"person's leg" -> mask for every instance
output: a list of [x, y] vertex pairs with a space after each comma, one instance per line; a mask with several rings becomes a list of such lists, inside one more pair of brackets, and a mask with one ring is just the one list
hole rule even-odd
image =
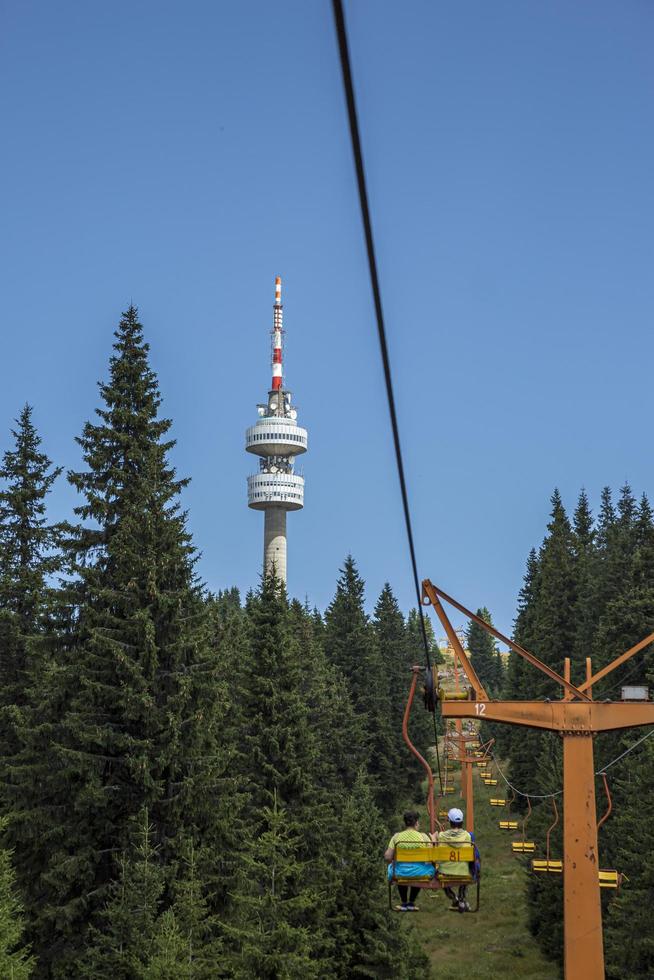
[[420, 888], [414, 887], [409, 888], [409, 894], [408, 901], [410, 905], [414, 904], [417, 898], [420, 893]]
[[405, 885], [399, 885], [397, 886], [400, 899], [402, 905], [407, 905], [407, 897], [408, 887]]
[[443, 889], [443, 890], [451, 902], [455, 909], [459, 907], [459, 903], [453, 888], [450, 888], [449, 885]]

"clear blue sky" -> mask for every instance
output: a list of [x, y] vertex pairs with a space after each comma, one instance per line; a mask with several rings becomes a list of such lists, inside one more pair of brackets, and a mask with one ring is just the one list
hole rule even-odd
[[[113, 328], [131, 300], [139, 306], [175, 436], [178, 471], [193, 478], [184, 500], [209, 588], [256, 585], [262, 551], [262, 515], [247, 510], [243, 434], [269, 384], [269, 335], [274, 275], [284, 276], [287, 376], [310, 434], [305, 511], [289, 517], [289, 590], [325, 608], [345, 553], [354, 553], [373, 599], [388, 579], [407, 609], [412, 589], [381, 374], [329, 0], [226, 3], [119, 0], [109, 3], [3, 1], [0, 18], [0, 96], [2, 112], [0, 275], [4, 340], [0, 392], [0, 445], [6, 447], [11, 420], [29, 399], [49, 455], [67, 468], [80, 464], [74, 437], [98, 404], [97, 380], [105, 378]], [[509, 629], [528, 549], [542, 539], [554, 485], [571, 508], [583, 484], [595, 506], [604, 483], [654, 494], [652, 419], [654, 176], [654, 7], [647, 0], [587, 3], [468, 0], [464, 3], [348, 1], [346, 9], [421, 572], [472, 606], [487, 604], [502, 627]], [[53, 497], [53, 514], [68, 517], [76, 496], [62, 479]]]

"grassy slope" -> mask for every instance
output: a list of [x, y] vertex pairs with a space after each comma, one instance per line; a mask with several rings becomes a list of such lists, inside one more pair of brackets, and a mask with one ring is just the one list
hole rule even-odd
[[[421, 897], [419, 914], [407, 915], [431, 961], [434, 980], [475, 980], [505, 977], [538, 980], [555, 980], [559, 976], [557, 966], [545, 960], [528, 930], [525, 899], [525, 872], [522, 859], [511, 852], [511, 839], [519, 839], [519, 834], [498, 830], [498, 820], [508, 818], [507, 808], [490, 807], [490, 796], [504, 796], [500, 786], [488, 789], [477, 776], [475, 767], [474, 785], [475, 805], [475, 834], [482, 858], [481, 907], [479, 913], [461, 915], [447, 910], [449, 903], [441, 892], [425, 892]], [[458, 788], [455, 794], [446, 797], [446, 807], [459, 804]], [[455, 786], [459, 785], [459, 775], [455, 774]]]

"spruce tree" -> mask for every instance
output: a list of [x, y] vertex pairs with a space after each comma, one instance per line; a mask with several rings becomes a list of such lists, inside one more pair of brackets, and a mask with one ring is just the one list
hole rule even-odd
[[[559, 493], [556, 489], [551, 498], [552, 508], [551, 517], [540, 553], [539, 572], [539, 593], [535, 616], [535, 647], [532, 651], [545, 663], [562, 673], [565, 657], [570, 656], [574, 646], [576, 631], [574, 611], [577, 598], [572, 529]], [[557, 697], [560, 689], [539, 672], [534, 674], [534, 690]]]
[[[306, 649], [298, 632], [297, 605], [290, 609], [282, 583], [273, 574], [265, 577], [258, 594], [248, 599], [249, 650], [239, 682], [244, 723], [241, 735], [241, 760], [242, 786], [248, 794], [241, 844], [236, 856], [242, 880], [250, 875], [258, 859], [256, 852], [278, 832], [278, 813], [282, 812], [289, 858], [288, 887], [297, 887], [297, 904], [282, 907], [294, 910], [287, 927], [301, 946], [305, 932], [310, 936], [310, 948], [316, 960], [326, 960], [331, 942], [323, 927], [325, 901], [316, 899], [316, 881], [329, 891], [334, 877], [332, 856], [323, 849], [324, 842], [337, 834], [336, 817], [344, 787], [334, 785], [333, 762], [326, 757], [335, 748], [329, 745], [323, 719], [315, 729], [311, 723], [317, 701], [311, 658], [316, 651]], [[239, 948], [254, 949], [259, 943], [256, 920], [249, 928], [245, 919], [241, 885], [233, 891], [237, 922], [240, 918]], [[272, 957], [292, 955], [291, 941], [283, 931], [267, 945]], [[342, 735], [334, 731], [334, 745]]]
[[342, 671], [349, 683], [353, 706], [359, 722], [359, 742], [366, 750], [367, 768], [375, 783], [378, 802], [382, 802], [386, 792], [389, 773], [387, 759], [388, 747], [392, 742], [390, 711], [388, 701], [388, 680], [385, 666], [382, 662], [375, 631], [364, 609], [364, 583], [351, 556], [347, 556], [338, 581], [335, 596], [326, 612], [324, 645], [328, 660]]
[[309, 724], [315, 738], [317, 754], [314, 770], [316, 784], [330, 796], [337, 796], [351, 790], [365, 753], [360, 744], [359, 724], [354, 712], [348, 683], [340, 669], [328, 662], [324, 650], [324, 624], [317, 610], [310, 613], [296, 600], [290, 604], [290, 620], [303, 666], [301, 688], [308, 710]]
[[98, 925], [90, 928], [82, 964], [83, 974], [91, 980], [127, 980], [141, 976], [155, 937], [166, 882], [160, 851], [154, 840], [154, 831], [146, 809], [134, 820], [133, 836], [130, 848], [123, 853], [117, 863], [117, 878], [107, 891], [107, 903], [97, 920]]
[[597, 602], [596, 583], [599, 572], [599, 564], [595, 542], [595, 530], [593, 524], [593, 519], [586, 492], [582, 489], [579, 496], [573, 519], [573, 538], [572, 542], [576, 583], [576, 600], [574, 609], [575, 621], [575, 640], [570, 655], [576, 669], [575, 676], [577, 680], [585, 675], [585, 659], [593, 655], [595, 629], [597, 624]]
[[258, 816], [258, 832], [249, 837], [249, 845], [242, 855], [243, 876], [235, 895], [235, 919], [227, 928], [232, 953], [229, 958], [230, 975], [237, 980], [250, 980], [253, 976], [264, 980], [309, 980], [325, 975], [324, 964], [314, 957], [324, 940], [311, 925], [320, 897], [305, 860], [301, 856], [305, 846], [300, 829], [292, 814], [279, 805], [273, 791], [271, 806], [264, 806]]
[[[527, 561], [523, 584], [518, 597], [518, 607], [513, 636], [516, 642], [530, 650], [534, 650], [537, 640], [535, 611], [540, 589], [540, 564], [539, 557], [535, 549], [531, 549]], [[535, 749], [534, 741], [538, 736], [531, 733], [531, 744], [527, 744], [523, 729], [511, 726], [497, 726], [501, 742], [497, 749], [509, 756], [512, 775], [514, 770], [523, 772], [533, 757], [532, 753]], [[521, 700], [528, 699], [530, 695], [533, 668], [517, 652], [511, 651], [505, 682], [505, 697], [509, 700]], [[525, 806], [525, 801], [520, 796], [514, 805], [519, 809]]]
[[220, 744], [225, 693], [211, 648], [207, 608], [194, 574], [194, 552], [178, 497], [187, 481], [178, 479], [167, 457], [175, 442], [168, 438], [171, 422], [159, 416], [161, 399], [136, 311], [132, 306], [119, 322], [108, 382], [99, 385], [103, 406], [97, 410], [98, 423], [86, 423], [79, 441], [87, 467], [68, 476], [84, 499], [75, 512], [83, 523], [71, 537], [66, 554], [75, 574], [61, 595], [61, 609], [69, 615], [59, 631], [58, 646], [45, 689], [33, 687], [22, 733], [24, 751], [13, 776], [12, 823], [16, 833], [16, 860], [32, 917], [32, 933], [43, 971], [70, 978], [84, 975], [79, 963], [87, 929], [107, 900], [114, 876], [114, 856], [128, 847], [131, 820], [147, 807], [163, 865], [172, 868], [179, 858], [180, 842], [191, 836], [199, 845], [222, 838], [227, 823], [231, 785], [224, 775], [226, 760]]
[[[559, 493], [555, 490], [551, 499], [552, 509], [546, 535], [537, 559], [531, 558], [515, 631], [516, 639], [545, 663], [562, 675], [565, 657], [571, 656], [576, 638], [575, 607], [577, 596], [572, 530]], [[539, 777], [534, 763], [544, 749], [544, 743], [552, 737], [546, 733], [521, 729], [510, 740], [510, 763], [511, 781], [524, 792], [538, 793]], [[513, 654], [513, 665], [509, 670], [510, 697], [529, 699], [560, 696], [560, 688], [539, 671], [525, 663], [517, 665]], [[517, 805], [522, 808], [525, 802], [519, 798]]]
[[315, 738], [310, 728], [308, 707], [303, 694], [304, 678], [300, 647], [295, 636], [284, 587], [275, 575], [265, 576], [258, 594], [251, 600], [248, 612], [249, 652], [242, 681], [244, 724], [243, 740], [245, 773], [250, 795], [251, 820], [256, 828], [264, 807], [270, 808], [276, 799], [279, 806], [288, 809], [290, 817], [301, 821], [309, 807], [312, 793], [311, 775], [316, 756]]
[[[609, 864], [627, 876], [628, 881], [618, 895], [610, 902], [605, 919], [605, 956], [607, 967], [607, 977], [616, 980], [627, 977], [649, 977], [654, 975], [654, 940], [651, 927], [651, 898], [654, 887], [654, 865], [648, 844], [649, 815], [654, 807], [654, 790], [651, 776], [654, 769], [654, 748], [651, 739], [625, 760], [617, 776], [612, 779], [613, 790], [619, 801], [619, 805], [601, 833], [610, 834], [609, 851]], [[639, 732], [630, 732], [630, 745], [634, 743]], [[650, 683], [654, 677], [650, 673]]]
[[[411, 680], [408, 640], [405, 621], [390, 585], [386, 583], [377, 601], [373, 621], [383, 674], [386, 681], [386, 716], [383, 729], [379, 734], [377, 749], [380, 759], [378, 774], [379, 782], [384, 788], [381, 798], [383, 813], [390, 817], [415, 785], [417, 777], [414, 757], [408, 752], [402, 737], [402, 725], [406, 699]], [[421, 707], [418, 700], [416, 711]]]
[[52, 611], [52, 592], [50, 580], [61, 568], [61, 543], [65, 525], [48, 521], [46, 510], [47, 497], [60, 473], [41, 448], [41, 440], [32, 421], [33, 407], [25, 405], [12, 432], [14, 447], [4, 453], [0, 474], [4, 486], [0, 493], [0, 669], [2, 677], [0, 694], [0, 735], [0, 758], [12, 756], [16, 748], [9, 706], [19, 707], [24, 704], [30, 658], [43, 652], [37, 640], [43, 640], [49, 629], [49, 615]]
[[[26, 980], [33, 975], [34, 961], [28, 948], [23, 943], [24, 924], [21, 905], [16, 896], [15, 876], [11, 861], [11, 852], [0, 848], [0, 976], [9, 980]], [[0, 822], [0, 830], [4, 829], [6, 818]]]
[[[467, 632], [467, 646], [470, 653], [470, 661], [480, 680], [491, 696], [497, 696], [503, 687], [503, 669], [496, 643], [492, 636], [476, 623], [471, 620]], [[491, 613], [484, 607], [477, 610], [477, 616], [492, 626]]]

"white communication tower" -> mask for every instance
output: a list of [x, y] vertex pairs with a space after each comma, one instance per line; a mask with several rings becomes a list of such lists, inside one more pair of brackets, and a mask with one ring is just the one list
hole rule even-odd
[[291, 392], [283, 388], [282, 360], [284, 332], [283, 327], [283, 309], [281, 301], [281, 277], [276, 277], [273, 327], [272, 332], [272, 381], [267, 403], [258, 405], [259, 420], [246, 430], [245, 450], [260, 457], [258, 472], [248, 477], [248, 504], [250, 508], [264, 511], [264, 548], [263, 565], [265, 574], [269, 574], [274, 566], [277, 577], [286, 584], [287, 576], [287, 555], [286, 516], [288, 511], [301, 509], [304, 505], [304, 477], [294, 473], [294, 457], [307, 451], [308, 432], [297, 423], [297, 410], [293, 407]]

